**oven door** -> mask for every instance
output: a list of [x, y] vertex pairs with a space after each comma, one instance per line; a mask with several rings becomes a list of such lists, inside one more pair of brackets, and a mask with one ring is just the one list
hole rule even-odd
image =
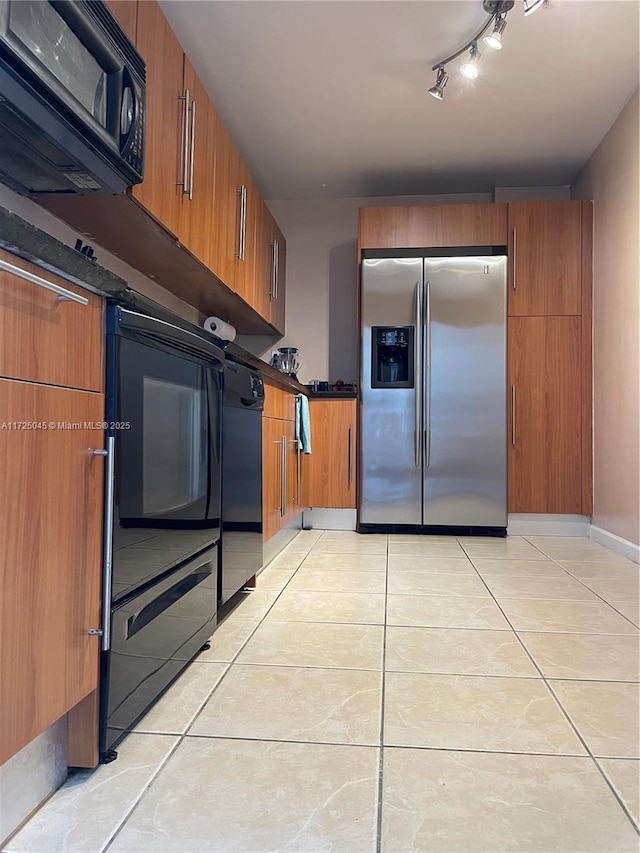
[[146, 711], [193, 657], [212, 634], [216, 623], [217, 579], [218, 553], [216, 546], [187, 562], [143, 592], [127, 600], [113, 610], [111, 628], [111, 650], [103, 655], [102, 665], [100, 750], [103, 756]]
[[[100, 139], [103, 146], [120, 155], [128, 147], [141, 123], [144, 97], [142, 79], [133, 65], [145, 66], [131, 45], [101, 4], [54, 2], [47, 0], [0, 0], [0, 57], [47, 102], [55, 101], [73, 123], [82, 125], [90, 139]], [[128, 62], [107, 28], [116, 29], [133, 61]]]

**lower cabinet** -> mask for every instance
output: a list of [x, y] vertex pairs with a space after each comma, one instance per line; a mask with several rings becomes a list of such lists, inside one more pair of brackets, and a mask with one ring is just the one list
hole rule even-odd
[[356, 474], [355, 470], [356, 450], [356, 399], [311, 399], [309, 403], [310, 413], [312, 452], [309, 456], [303, 457], [304, 475], [304, 485], [303, 502], [306, 506], [328, 508], [356, 508]]
[[295, 435], [295, 392], [289, 392], [265, 383], [265, 407], [262, 421], [263, 427], [263, 540], [267, 541], [280, 530], [296, 518], [303, 511], [302, 465]]
[[0, 514], [3, 530], [0, 540], [0, 600], [2, 611], [0, 638], [0, 764], [97, 689], [100, 638], [88, 631], [100, 628], [102, 511], [104, 460], [92, 452], [103, 447], [103, 430], [89, 427], [104, 420], [103, 394], [9, 379], [0, 379]]
[[580, 514], [582, 510], [582, 318], [578, 316], [538, 316], [534, 317], [510, 317], [508, 329], [508, 363], [510, 400], [508, 423], [508, 511], [515, 513], [541, 513]]

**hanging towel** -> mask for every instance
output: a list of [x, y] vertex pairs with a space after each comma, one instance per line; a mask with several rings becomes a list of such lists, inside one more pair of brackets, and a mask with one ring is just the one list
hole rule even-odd
[[296, 398], [296, 422], [295, 420], [296, 432], [297, 448], [306, 454], [311, 454], [311, 448], [310, 421], [308, 399], [306, 395], [299, 393]]

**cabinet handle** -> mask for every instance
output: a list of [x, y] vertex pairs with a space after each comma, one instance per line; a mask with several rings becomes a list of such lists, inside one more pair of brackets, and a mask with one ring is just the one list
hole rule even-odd
[[352, 428], [351, 424], [348, 428], [348, 469], [347, 484], [349, 489], [351, 488], [352, 478]]
[[105, 474], [105, 501], [104, 524], [103, 551], [102, 617], [102, 651], [108, 651], [110, 647], [111, 621], [111, 612], [112, 592], [111, 594], [113, 564], [112, 558], [114, 506], [115, 436], [107, 436], [107, 450], [95, 450], [93, 455], [106, 457]]
[[189, 164], [189, 109], [190, 93], [188, 89], [185, 89], [184, 94], [177, 98], [184, 102], [183, 115], [183, 147], [182, 180], [176, 184], [182, 187], [183, 194], [188, 194]]
[[196, 103], [194, 99], [190, 108], [191, 114], [191, 137], [190, 144], [189, 167], [189, 180], [188, 197], [191, 202], [193, 198], [194, 162], [195, 143], [196, 121]]
[[512, 383], [511, 390], [511, 404], [512, 436], [511, 434], [512, 446], [515, 447], [516, 445], [516, 385]]
[[239, 246], [236, 255], [239, 261], [245, 261], [246, 220], [247, 192], [246, 194], [246, 185], [242, 185], [237, 191], [240, 196], [239, 236]]
[[297, 456], [297, 500], [296, 502], [299, 507], [301, 504], [301, 452], [299, 444], [296, 438]]
[[517, 234], [515, 226], [513, 229], [513, 256], [512, 279], [512, 288], [515, 292], [516, 288], [516, 263], [517, 241]]
[[281, 516], [286, 515], [287, 493], [287, 441], [286, 436], [283, 435], [281, 441]]
[[275, 300], [276, 296], [276, 290], [277, 286], [276, 279], [277, 275], [276, 268], [276, 240], [271, 245], [271, 277], [269, 295], [270, 300]]
[[274, 240], [274, 299], [278, 299], [279, 267], [279, 245], [277, 240]]
[[0, 260], [0, 269], [37, 285], [58, 295], [60, 301], [72, 301], [82, 305], [88, 305], [89, 301], [86, 297], [79, 295], [56, 284], [2, 260]]

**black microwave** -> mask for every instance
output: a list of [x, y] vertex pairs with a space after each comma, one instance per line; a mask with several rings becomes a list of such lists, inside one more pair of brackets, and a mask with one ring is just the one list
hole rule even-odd
[[145, 106], [145, 63], [102, 0], [0, 0], [0, 180], [24, 194], [43, 195], [51, 193], [118, 194], [143, 179]]

